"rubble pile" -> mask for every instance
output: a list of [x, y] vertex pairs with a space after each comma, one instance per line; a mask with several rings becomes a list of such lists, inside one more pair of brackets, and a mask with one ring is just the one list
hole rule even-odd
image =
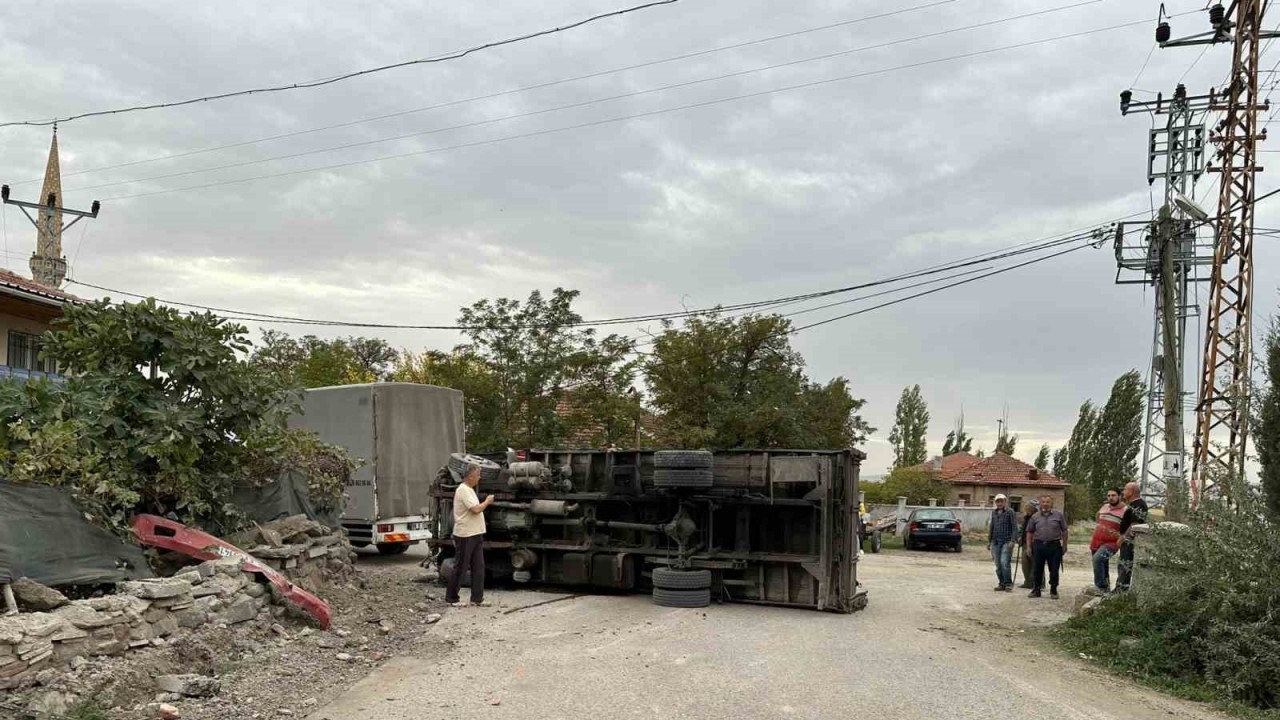
[[0, 617], [0, 691], [43, 684], [49, 676], [82, 663], [85, 657], [119, 655], [133, 649], [166, 644], [166, 639], [205, 625], [228, 626], [262, 617], [279, 617], [287, 611], [283, 605], [274, 605], [269, 586], [256, 582], [255, 576], [243, 571], [239, 560], [231, 558], [201, 563], [173, 577], [124, 582], [118, 585], [115, 595], [66, 602], [48, 612], [36, 612]]
[[233, 544], [243, 549], [267, 565], [283, 573], [293, 582], [314, 591], [322, 582], [339, 583], [349, 580], [355, 572], [354, 563], [357, 556], [341, 530], [330, 528], [303, 515], [295, 515], [251, 528], [227, 539]]

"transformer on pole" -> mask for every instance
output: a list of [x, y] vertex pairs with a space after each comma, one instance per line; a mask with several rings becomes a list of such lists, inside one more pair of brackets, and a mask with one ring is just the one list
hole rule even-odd
[[1200, 279], [1195, 268], [1211, 262], [1211, 248], [1198, 244], [1194, 223], [1188, 217], [1187, 198], [1204, 169], [1203, 153], [1205, 144], [1204, 117], [1214, 99], [1214, 93], [1189, 98], [1184, 85], [1178, 85], [1171, 99], [1158, 95], [1154, 101], [1134, 101], [1128, 89], [1121, 94], [1121, 114], [1137, 111], [1166, 116], [1165, 127], [1153, 128], [1149, 134], [1147, 182], [1163, 181], [1164, 201], [1155, 220], [1119, 224], [1115, 240], [1118, 284], [1148, 284], [1156, 290], [1149, 372], [1149, 386], [1140, 477], [1144, 495], [1156, 501], [1185, 506], [1185, 434], [1183, 428], [1185, 331], [1188, 318], [1198, 316], [1198, 307], [1189, 294], [1190, 283]]

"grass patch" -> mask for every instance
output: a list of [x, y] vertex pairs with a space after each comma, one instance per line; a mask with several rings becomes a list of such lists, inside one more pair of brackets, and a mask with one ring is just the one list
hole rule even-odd
[[72, 708], [67, 716], [72, 720], [108, 720], [107, 709], [106, 707], [94, 700], [87, 700]]
[[1181, 698], [1208, 703], [1234, 716], [1248, 720], [1280, 720], [1280, 709], [1261, 709], [1232, 700], [1205, 682], [1171, 651], [1166, 634], [1169, 629], [1139, 610], [1137, 597], [1131, 593], [1107, 601], [1099, 612], [1089, 616], [1077, 616], [1051, 631], [1052, 636], [1065, 648], [1111, 671], [1134, 679], [1144, 685]]

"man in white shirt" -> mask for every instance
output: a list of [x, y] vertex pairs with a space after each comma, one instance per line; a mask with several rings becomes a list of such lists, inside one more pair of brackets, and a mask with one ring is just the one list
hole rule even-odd
[[453, 502], [453, 543], [455, 547], [454, 569], [447, 586], [446, 601], [456, 607], [465, 607], [467, 603], [461, 602], [459, 594], [462, 577], [469, 572], [471, 576], [471, 604], [483, 605], [484, 579], [485, 568], [483, 552], [484, 534], [486, 530], [484, 511], [494, 502], [494, 495], [490, 495], [481, 503], [475, 491], [480, 480], [481, 470], [479, 466], [471, 465], [461, 483], [456, 489]]

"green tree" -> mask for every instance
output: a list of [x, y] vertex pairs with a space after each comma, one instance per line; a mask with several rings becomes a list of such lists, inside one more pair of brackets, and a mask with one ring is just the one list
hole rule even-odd
[[960, 452], [972, 452], [973, 438], [966, 434], [964, 427], [964, 415], [962, 411], [957, 420], [955, 430], [950, 431], [946, 437], [942, 450], [943, 457]]
[[931, 499], [935, 499], [944, 504], [948, 496], [949, 487], [928, 470], [911, 467], [902, 467], [893, 470], [881, 483], [866, 483], [862, 487], [866, 494], [867, 502], [874, 504], [896, 504], [899, 496], [906, 496], [908, 504], [925, 505]]
[[1099, 414], [1094, 439], [1094, 452], [1093, 469], [1088, 486], [1095, 502], [1102, 502], [1107, 488], [1118, 486], [1137, 479], [1138, 471], [1137, 457], [1143, 440], [1142, 420], [1145, 409], [1145, 386], [1138, 371], [1132, 370], [1120, 376], [1114, 383], [1108, 401]]
[[248, 358], [251, 365], [275, 376], [283, 386], [308, 388], [347, 384], [374, 382], [388, 379], [398, 354], [385, 340], [378, 338], [354, 337], [325, 339], [310, 335], [295, 338], [277, 330], [266, 330]]
[[1093, 485], [1093, 474], [1095, 462], [1095, 439], [1098, 427], [1099, 413], [1090, 400], [1086, 400], [1080, 407], [1077, 420], [1067, 444], [1062, 450], [1062, 463], [1055, 462], [1055, 474], [1091, 494]]
[[1064, 446], [1053, 452], [1053, 474], [1061, 478], [1066, 478], [1068, 459], [1068, 448], [1065, 444]]
[[[581, 328], [582, 318], [571, 306], [580, 292], [556, 287], [549, 298], [534, 290], [525, 302], [504, 298], [483, 300], [461, 310], [458, 323], [469, 328], [465, 332], [470, 342], [459, 349], [482, 361], [493, 375], [493, 387], [498, 417], [498, 441], [503, 445], [530, 447], [558, 445], [585, 414], [593, 424], [601, 424], [620, 434], [637, 407], [637, 394], [632, 390], [631, 379], [636, 367], [633, 341], [617, 334], [598, 339], [592, 329]], [[558, 412], [557, 405], [566, 398], [582, 409], [567, 414]]]
[[1260, 465], [1259, 478], [1266, 506], [1276, 519], [1280, 519], [1280, 319], [1273, 316], [1264, 339], [1263, 360], [1263, 372], [1266, 385], [1256, 397], [1254, 441]]
[[318, 442], [313, 435], [285, 428], [286, 417], [296, 409], [296, 394], [284, 391], [273, 376], [236, 359], [248, 349], [246, 329], [209, 314], [186, 314], [148, 301], [114, 307], [106, 301], [65, 306], [65, 314], [42, 339], [44, 355], [69, 374], [65, 383], [0, 383], [0, 473], [14, 481], [67, 486], [94, 520], [119, 531], [134, 512], [176, 513], [182, 521], [227, 529], [237, 522], [230, 496], [237, 483], [266, 481], [286, 468], [301, 470], [311, 485], [313, 500], [323, 507], [336, 505], [351, 464], [344, 452]]
[[894, 468], [906, 467], [923, 463], [927, 456], [927, 435], [930, 416], [920, 386], [917, 384], [903, 389], [895, 411], [895, 423], [888, 438], [894, 449]]
[[778, 316], [749, 315], [731, 319], [714, 313], [689, 318], [678, 328], [667, 322], [643, 368], [653, 407], [661, 416], [660, 443], [676, 447], [853, 447], [874, 430], [857, 414], [865, 402], [850, 395], [848, 380], [839, 377], [826, 384], [813, 383], [803, 373], [803, 358], [791, 348], [789, 340], [790, 321]]
[[1038, 470], [1047, 471], [1051, 453], [1048, 443], [1044, 443], [1040, 449], [1035, 459], [1033, 464]]

